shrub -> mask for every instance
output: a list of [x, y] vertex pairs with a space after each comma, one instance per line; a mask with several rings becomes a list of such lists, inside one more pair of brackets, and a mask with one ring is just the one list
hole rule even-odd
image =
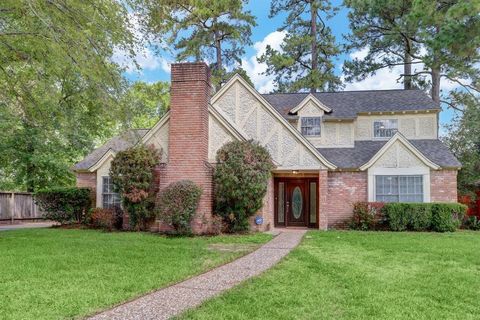
[[91, 192], [90, 188], [64, 187], [61, 188], [55, 188], [39, 191], [35, 193], [35, 200], [41, 210], [45, 212], [44, 216], [46, 219], [58, 222], [62, 224], [69, 223], [81, 223], [85, 221], [86, 214], [91, 206], [92, 203]]
[[113, 208], [96, 208], [90, 211], [90, 225], [96, 228], [99, 228], [111, 231], [114, 230], [121, 230], [123, 222], [123, 210], [117, 206]]
[[466, 206], [460, 204], [454, 203], [386, 203], [382, 210], [388, 226], [391, 231], [403, 231], [407, 230], [414, 231], [424, 231], [431, 230], [439, 232], [454, 231], [459, 227], [466, 210]]
[[381, 209], [384, 205], [383, 203], [367, 202], [356, 202], [353, 206], [353, 216], [350, 221], [349, 226], [351, 229], [364, 231], [377, 229], [382, 223], [382, 216]]
[[468, 208], [464, 205], [456, 203], [433, 203], [432, 206], [432, 230], [439, 232], [452, 232], [456, 230], [460, 226], [467, 209]]
[[196, 210], [202, 192], [201, 188], [196, 185], [191, 181], [187, 180], [172, 183], [163, 190], [159, 195], [157, 205], [157, 214], [161, 220], [171, 225], [176, 230], [178, 234], [191, 234], [191, 222]]
[[408, 210], [409, 225], [408, 228], [409, 230], [418, 231], [426, 231], [431, 229], [432, 217], [432, 208], [431, 204], [427, 203], [421, 204], [408, 204], [407, 208]]
[[466, 229], [478, 231], [480, 230], [480, 219], [476, 216], [468, 216], [465, 220], [463, 226]]
[[217, 164], [214, 173], [215, 199], [215, 209], [216, 213], [222, 216], [227, 225], [228, 231], [233, 232], [249, 230], [248, 218], [254, 215], [263, 205], [263, 199], [267, 191], [268, 180], [270, 177], [270, 172], [274, 167], [270, 154], [264, 147], [253, 141], [235, 141], [225, 144], [222, 148], [218, 150], [216, 158]]
[[149, 147], [143, 145], [140, 145], [118, 152], [111, 164], [110, 173], [115, 191], [121, 194], [123, 206], [129, 215], [129, 223], [133, 229], [146, 229], [148, 224], [154, 217], [154, 213], [155, 195], [153, 186], [154, 178], [154, 168], [159, 164], [160, 158], [160, 153], [153, 146]]

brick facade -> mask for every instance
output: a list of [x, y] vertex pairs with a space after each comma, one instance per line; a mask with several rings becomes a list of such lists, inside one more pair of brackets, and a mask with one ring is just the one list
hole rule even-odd
[[431, 202], [458, 202], [457, 193], [457, 170], [442, 170], [436, 171], [432, 170], [430, 173], [430, 184], [431, 182], [430, 192]]
[[92, 205], [95, 206], [96, 202], [96, 187], [97, 183], [96, 178], [96, 172], [76, 172], [76, 186], [79, 187], [83, 187], [90, 188], [92, 191]]
[[160, 175], [160, 189], [175, 181], [189, 179], [201, 187], [203, 191], [196, 214], [193, 220], [192, 227], [193, 232], [197, 234], [210, 232], [212, 217], [212, 169], [208, 162], [208, 106], [211, 92], [210, 77], [210, 71], [206, 63], [182, 63], [180, 64], [172, 64], [171, 81], [171, 102], [170, 107], [168, 161], [163, 174]]
[[328, 222], [328, 227], [345, 227], [347, 222], [352, 216], [352, 207], [355, 202], [368, 200], [368, 181], [367, 172], [328, 172], [328, 193], [327, 202]]

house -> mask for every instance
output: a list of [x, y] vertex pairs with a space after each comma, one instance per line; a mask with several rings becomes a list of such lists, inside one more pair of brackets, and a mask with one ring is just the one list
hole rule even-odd
[[90, 187], [96, 191], [96, 203], [99, 208], [119, 203], [119, 197], [113, 192], [108, 170], [115, 153], [141, 141], [163, 150], [161, 164], [156, 170], [157, 183], [160, 190], [172, 182], [189, 178], [204, 189], [192, 228], [197, 233], [208, 232], [212, 222], [212, 174], [217, 150], [228, 141], [254, 139], [267, 148], [277, 166], [272, 172], [263, 206], [258, 215], [263, 217], [263, 224], [254, 227], [263, 230], [274, 227], [304, 227], [324, 229], [343, 226], [352, 214], [352, 204], [357, 201], [457, 202], [457, 172], [461, 165], [438, 137], [438, 119], [440, 108], [424, 92], [417, 90], [350, 91], [322, 93], [260, 94], [238, 75], [229, 80], [220, 90], [211, 96], [210, 71], [205, 63], [181, 63], [172, 65], [171, 80], [171, 104], [169, 112], [151, 129], [132, 131], [114, 138], [93, 152], [75, 166], [78, 186]]

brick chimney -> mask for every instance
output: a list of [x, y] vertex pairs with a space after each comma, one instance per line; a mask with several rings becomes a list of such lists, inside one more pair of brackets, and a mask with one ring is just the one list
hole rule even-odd
[[171, 98], [170, 107], [168, 161], [165, 171], [165, 178], [162, 182], [166, 185], [172, 182], [186, 179], [191, 180], [204, 190], [192, 225], [193, 232], [198, 234], [208, 232], [212, 213], [212, 171], [208, 163], [208, 107], [211, 93], [210, 74], [210, 68], [204, 63], [179, 63], [171, 65]]

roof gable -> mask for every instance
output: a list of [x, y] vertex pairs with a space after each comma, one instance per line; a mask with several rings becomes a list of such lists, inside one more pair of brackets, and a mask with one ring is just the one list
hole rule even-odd
[[437, 170], [441, 168], [429, 159], [424, 155], [411, 143], [401, 134], [398, 132], [397, 132], [370, 160], [359, 168], [363, 171], [371, 167], [397, 142], [401, 143], [404, 147], [420, 160], [425, 165], [432, 169]]
[[[211, 102], [212, 107], [218, 111], [220, 109], [225, 116], [226, 120], [242, 130], [250, 139], [254, 139], [265, 145], [272, 155], [273, 159], [282, 157], [284, 161], [276, 161], [279, 163], [283, 163], [282, 167], [295, 166], [299, 162], [312, 164], [317, 161], [328, 169], [335, 169], [335, 166], [319, 153], [311, 143], [295, 128], [252, 87], [240, 76], [236, 74], [212, 97]], [[279, 144], [284, 145], [289, 145], [289, 150], [285, 149], [279, 150]], [[242, 109], [237, 107], [239, 99], [243, 101]], [[300, 152], [300, 159], [292, 159]], [[305, 154], [301, 151], [305, 148]]]
[[296, 113], [300, 111], [303, 108], [310, 102], [314, 104], [317, 107], [327, 113], [331, 112], [333, 110], [332, 109], [326, 106], [321, 102], [312, 94], [308, 94], [302, 101], [299, 105], [290, 110], [289, 113]]

